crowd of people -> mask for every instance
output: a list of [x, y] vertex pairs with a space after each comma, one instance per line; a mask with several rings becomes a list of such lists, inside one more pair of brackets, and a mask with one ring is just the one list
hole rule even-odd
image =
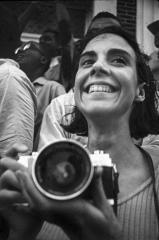
[[[39, 43], [32, 41], [20, 43], [21, 26], [13, 13], [0, 4], [1, 22], [0, 31], [4, 33], [0, 35], [0, 163], [0, 239], [5, 240], [77, 240], [157, 240], [159, 236], [159, 142], [158, 80], [152, 68], [152, 55], [147, 59], [139, 47], [135, 37], [125, 30], [120, 20], [114, 15], [105, 11], [97, 14], [92, 20], [83, 38], [72, 44], [72, 36], [70, 32], [67, 39], [60, 39], [62, 29], [52, 29], [47, 27], [40, 38]], [[119, 191], [117, 197], [116, 210], [109, 204], [105, 192], [104, 171], [101, 165], [95, 167], [94, 176], [89, 189], [89, 198], [82, 194], [77, 197], [63, 201], [51, 199], [38, 190], [33, 180], [31, 170], [17, 161], [23, 155], [31, 156], [34, 151], [40, 151], [50, 144], [63, 139], [77, 142], [92, 155], [96, 150], [108, 153], [119, 174], [118, 179]], [[68, 16], [60, 19], [70, 30]], [[151, 25], [150, 31], [154, 32]], [[62, 5], [63, 14], [65, 12]]]

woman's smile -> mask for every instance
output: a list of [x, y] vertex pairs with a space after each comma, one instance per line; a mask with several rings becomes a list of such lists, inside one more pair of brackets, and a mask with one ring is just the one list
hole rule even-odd
[[88, 90], [89, 95], [91, 93], [98, 92], [113, 93], [115, 91], [114, 87], [113, 87], [110, 85], [104, 84], [106, 85], [93, 84], [89, 86], [87, 92]]

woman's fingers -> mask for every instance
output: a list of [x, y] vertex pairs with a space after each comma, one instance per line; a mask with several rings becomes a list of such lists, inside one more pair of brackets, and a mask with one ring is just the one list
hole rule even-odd
[[14, 172], [10, 170], [6, 170], [2, 175], [0, 178], [0, 190], [2, 189], [6, 189], [5, 188], [7, 189], [14, 190], [20, 190], [21, 187], [16, 176]]
[[24, 199], [21, 193], [20, 189], [21, 187], [15, 174], [15, 173], [10, 170], [8, 170], [4, 172], [0, 178], [0, 207], [2, 207], [2, 208], [10, 205], [11, 204], [24, 202]]
[[96, 167], [95, 169], [94, 176], [91, 187], [92, 191], [92, 196], [95, 203], [98, 207], [99, 207], [103, 206], [103, 204], [105, 205], [106, 200], [106, 196], [104, 191], [102, 179], [103, 168], [101, 167]]
[[3, 171], [9, 169], [13, 171], [21, 170], [23, 171], [27, 169], [27, 168], [23, 166], [23, 165], [19, 163], [15, 160], [8, 157], [6, 157], [0, 160], [0, 167], [1, 171]]
[[25, 153], [28, 149], [28, 147], [27, 146], [23, 144], [16, 143], [9, 149], [8, 150], [6, 153], [6, 156], [14, 158], [17, 158], [19, 152], [20, 153]]
[[19, 169], [24, 170], [26, 169], [23, 165], [18, 163], [19, 162], [15, 161], [19, 159], [18, 153], [20, 152], [23, 153], [21, 152], [26, 152], [27, 148], [25, 145], [21, 144], [16, 144], [10, 148], [6, 153], [5, 157], [3, 157], [0, 161], [0, 175], [2, 175], [5, 170], [10, 169], [13, 171], [15, 171]]
[[16, 191], [13, 190], [13, 191], [7, 189], [3, 189], [1, 190], [0, 191], [0, 208], [2, 208], [2, 209], [9, 206], [13, 204], [20, 203], [24, 203], [25, 201], [20, 192]]
[[29, 173], [19, 170], [15, 172], [21, 186], [21, 188], [23, 195], [28, 202], [31, 208], [32, 207], [40, 210], [43, 205], [42, 206], [43, 201], [43, 197], [40, 193], [35, 186]]

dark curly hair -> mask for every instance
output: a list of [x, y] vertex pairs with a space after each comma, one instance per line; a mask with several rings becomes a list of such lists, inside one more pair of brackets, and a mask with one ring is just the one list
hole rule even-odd
[[106, 22], [106, 19], [111, 18], [109, 19], [114, 19], [116, 21], [116, 25], [120, 25], [121, 26], [122, 25], [120, 20], [117, 16], [112, 13], [105, 11], [101, 11], [103, 12], [100, 12], [93, 17], [93, 19], [92, 19], [87, 31], [88, 34], [89, 30], [90, 32], [92, 28], [92, 24], [98, 19], [104, 18]]
[[[145, 100], [142, 102], [135, 102], [131, 113], [129, 121], [130, 131], [131, 136], [136, 139], [145, 137], [149, 134], [159, 134], [159, 115], [157, 110], [158, 106], [158, 99], [156, 82], [153, 77], [152, 73], [149, 67], [146, 63], [144, 55], [141, 51], [138, 45], [134, 36], [124, 30], [120, 27], [107, 27], [102, 29], [95, 32], [89, 33], [86, 35], [81, 43], [79, 54], [79, 57], [82, 52], [90, 40], [101, 34], [110, 33], [118, 35], [125, 39], [128, 43], [133, 49], [136, 55], [136, 66], [138, 78], [138, 83], [145, 83], [144, 90], [145, 88]], [[88, 130], [87, 121], [77, 107], [75, 107], [72, 113], [72, 122], [68, 125], [62, 125], [64, 129], [70, 132], [85, 136], [88, 135]], [[78, 68], [78, 64], [76, 64], [74, 74], [76, 73]], [[77, 63], [79, 61], [78, 57]], [[64, 117], [67, 118], [67, 116]]]

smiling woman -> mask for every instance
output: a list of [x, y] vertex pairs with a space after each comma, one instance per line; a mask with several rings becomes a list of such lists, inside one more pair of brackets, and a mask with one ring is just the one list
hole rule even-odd
[[[120, 192], [118, 196], [118, 219], [121, 224], [123, 233], [123, 239], [157, 239], [158, 224], [152, 224], [155, 218], [155, 210], [153, 207], [153, 213], [149, 219], [149, 209], [152, 209], [153, 201], [149, 201], [149, 191], [152, 187], [148, 186], [147, 181], [150, 176], [150, 173], [146, 163], [146, 159], [137, 147], [133, 143], [132, 138], [142, 138], [150, 134], [159, 134], [159, 116], [157, 112], [157, 95], [155, 82], [149, 68], [146, 64], [138, 46], [136, 42], [130, 35], [119, 28], [113, 27], [97, 31], [96, 33], [88, 34], [81, 45], [81, 53], [79, 59], [79, 64], [75, 79], [75, 98], [76, 106], [74, 110], [71, 125], [65, 127], [68, 131], [79, 134], [88, 135], [88, 148], [91, 153], [98, 149], [109, 153], [119, 172], [119, 184]], [[156, 170], [159, 163], [159, 149], [156, 148], [156, 152], [148, 147], [144, 149], [150, 152]], [[146, 228], [151, 223], [153, 227]], [[148, 206], [143, 207], [144, 201]], [[142, 186], [146, 186], [145, 191]], [[136, 220], [140, 222], [138, 226]]]

